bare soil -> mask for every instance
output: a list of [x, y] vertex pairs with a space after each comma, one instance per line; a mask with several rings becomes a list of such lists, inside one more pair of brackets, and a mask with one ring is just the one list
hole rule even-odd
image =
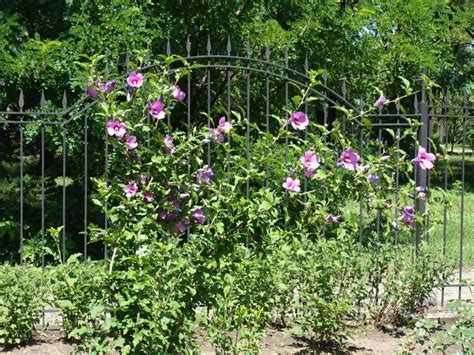
[[[392, 335], [376, 330], [370, 330], [361, 334], [355, 335], [352, 340], [348, 340], [345, 349], [336, 352], [328, 351], [321, 352], [313, 347], [304, 339], [296, 339], [282, 330], [269, 330], [261, 343], [261, 353], [266, 355], [277, 354], [319, 354], [323, 353], [330, 354], [334, 353], [341, 354], [393, 354], [397, 349], [402, 340], [402, 334], [396, 335]], [[36, 334], [33, 342], [17, 348], [0, 350], [0, 352], [9, 355], [21, 355], [25, 354], [38, 355], [59, 355], [70, 354], [74, 348], [74, 344], [65, 342], [58, 331], [43, 331]], [[202, 354], [207, 355], [216, 354], [209, 343], [205, 342], [202, 345]]]

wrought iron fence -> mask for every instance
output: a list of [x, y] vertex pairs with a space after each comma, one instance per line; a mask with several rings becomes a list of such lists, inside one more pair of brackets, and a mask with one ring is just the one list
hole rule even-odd
[[[25, 252], [25, 242], [35, 238], [41, 246], [46, 246], [46, 228], [55, 225], [63, 225], [61, 245], [62, 257], [66, 257], [68, 250], [81, 251], [85, 257], [107, 257], [107, 246], [95, 246], [91, 255], [87, 227], [92, 222], [107, 227], [108, 220], [90, 203], [94, 195], [89, 179], [108, 170], [109, 148], [103, 123], [95, 115], [96, 102], [87, 97], [69, 106], [66, 91], [61, 101], [62, 110], [51, 109], [43, 91], [39, 95], [39, 103], [34, 103], [28, 98], [29, 104], [26, 108], [24, 93], [19, 89], [18, 105], [0, 110], [1, 156], [3, 187], [0, 191], [4, 204], [0, 209], [1, 237], [18, 243], [18, 254], [7, 256], [23, 262], [28, 256]], [[470, 105], [465, 94], [460, 103], [454, 104], [450, 93], [438, 91], [438, 96], [443, 96], [442, 102], [437, 102], [421, 81], [419, 95], [415, 95], [412, 107], [403, 109], [399, 106], [364, 115], [372, 122], [370, 129], [358, 118], [348, 122], [345, 115], [333, 107], [340, 106], [358, 113], [366, 109], [363, 97], [355, 105], [347, 99], [346, 81], [342, 80], [341, 94], [330, 87], [331, 78], [324, 71], [320, 85], [309, 90], [321, 100], [304, 104], [304, 112], [326, 126], [340, 120], [345, 133], [357, 137], [361, 153], [366, 147], [365, 134], [369, 131], [382, 142], [385, 129], [392, 129], [397, 136], [413, 123], [406, 119], [421, 121], [418, 132], [419, 145], [431, 150], [431, 143], [435, 136], [448, 148], [450, 144], [460, 154], [455, 174], [446, 163], [435, 177], [421, 169], [414, 169], [416, 185], [429, 189], [434, 182], [448, 192], [456, 176], [459, 181], [459, 231], [448, 230], [448, 206], [443, 206], [441, 248], [444, 256], [452, 233], [459, 234], [458, 282], [447, 286], [459, 288], [459, 299], [461, 294], [464, 266], [464, 249], [467, 243], [474, 243], [474, 230], [465, 230], [466, 215], [465, 196], [466, 188], [473, 189], [473, 177], [466, 177], [466, 163], [469, 151], [474, 155], [474, 147], [467, 147], [468, 139], [474, 141], [472, 124], [474, 107]], [[213, 54], [210, 39], [207, 44], [207, 54], [192, 54], [189, 39], [186, 45], [185, 59], [192, 64], [197, 64], [181, 85], [187, 90], [186, 107], [176, 114], [188, 125], [181, 125], [188, 129], [200, 119], [198, 113], [203, 111], [210, 115], [218, 111], [240, 110], [247, 118], [245, 153], [249, 158], [252, 140], [250, 123], [257, 122], [269, 132], [272, 128], [272, 115], [282, 115], [289, 104], [294, 87], [307, 88], [310, 81], [308, 73], [310, 65], [306, 59], [302, 72], [290, 67], [287, 51], [281, 63], [270, 61], [271, 53], [267, 48], [263, 59], [255, 58], [248, 43], [243, 54], [233, 53], [229, 37], [225, 54]], [[364, 241], [364, 205], [361, 198], [359, 209], [359, 241]], [[429, 234], [417, 229], [413, 243], [418, 245], [422, 236], [429, 238]], [[426, 202], [422, 199], [416, 199], [416, 209], [424, 214]], [[380, 211], [377, 211], [375, 229], [378, 236], [381, 232]], [[206, 160], [212, 166], [212, 148], [208, 143]], [[45, 266], [47, 260], [41, 247], [41, 265]], [[398, 169], [395, 173], [396, 187], [401, 183]], [[288, 160], [288, 139], [284, 145], [286, 163]], [[165, 49], [167, 56], [172, 54], [169, 41]], [[269, 170], [267, 165], [264, 184], [268, 184]], [[248, 181], [245, 187], [247, 198], [251, 189]], [[398, 219], [400, 211], [393, 209], [394, 219]], [[154, 70], [154, 65], [147, 65], [143, 70]], [[127, 56], [124, 69], [130, 70]], [[394, 243], [398, 243], [398, 234], [396, 230]], [[429, 214], [425, 223], [431, 223]], [[256, 96], [255, 92], [262, 92], [262, 96]], [[307, 187], [306, 180], [303, 188], [306, 193]]]

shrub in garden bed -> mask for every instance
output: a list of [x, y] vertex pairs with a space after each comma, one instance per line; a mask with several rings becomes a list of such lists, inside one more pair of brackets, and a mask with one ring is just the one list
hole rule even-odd
[[[303, 105], [313, 100], [309, 90], [302, 90], [285, 109], [288, 117], [274, 118], [278, 127], [274, 133], [262, 132], [237, 112], [224, 112], [216, 117], [205, 117], [212, 127], [189, 127], [188, 131], [177, 130], [165, 122], [174, 120], [173, 109], [187, 96], [176, 84], [191, 69], [181, 58], [173, 57], [161, 62], [160, 75], [140, 72], [140, 66], [131, 65], [134, 71], [127, 77], [126, 88], [99, 80], [93, 67], [89, 70], [89, 92], [100, 101], [98, 114], [105, 123], [111, 152], [107, 174], [95, 180], [97, 194], [93, 201], [104, 210], [110, 223], [108, 229], [92, 226], [90, 232], [93, 239], [107, 244], [110, 254], [104, 265], [89, 264], [81, 272], [74, 257], [56, 270], [55, 300], [65, 317], [69, 335], [82, 341], [81, 350], [99, 353], [111, 349], [126, 353], [194, 352], [198, 347], [193, 338], [196, 327], [204, 326], [214, 348], [220, 352], [256, 352], [266, 329], [277, 322], [284, 326], [294, 325], [298, 335], [322, 345], [339, 344], [344, 340], [348, 320], [356, 320], [358, 308], [371, 298], [371, 289], [388, 279], [387, 291], [394, 277], [402, 280], [409, 271], [409, 264], [392, 264], [401, 251], [392, 247], [395, 228], [409, 240], [416, 224], [424, 219], [411, 208], [413, 187], [409, 175], [415, 163], [424, 169], [432, 167], [435, 156], [420, 149], [420, 155], [413, 160], [393, 147], [368, 139], [364, 152], [357, 151], [359, 140], [343, 133], [337, 120], [331, 129], [318, 124], [300, 110]], [[406, 309], [426, 294], [433, 281], [427, 281], [420, 291], [414, 286], [420, 280], [414, 276], [402, 307]], [[395, 192], [394, 172], [396, 168], [411, 183]], [[439, 267], [427, 268], [422, 256], [418, 272], [432, 280]], [[416, 130], [409, 128], [393, 140], [414, 142]], [[185, 66], [182, 71], [170, 71], [168, 66], [175, 61]], [[247, 126], [253, 139], [247, 155]], [[393, 216], [394, 207], [404, 211], [397, 221]], [[382, 224], [378, 234], [371, 227], [378, 219]], [[347, 111], [347, 124], [353, 131], [351, 112]], [[317, 72], [311, 72], [312, 85], [318, 84]], [[91, 300], [86, 299], [86, 285], [91, 285]], [[360, 229], [360, 205], [365, 228]], [[209, 146], [211, 153], [208, 162], [205, 156]]]
[[40, 321], [42, 307], [46, 298], [45, 286], [41, 270], [37, 268], [28, 266], [13, 266], [8, 264], [0, 265], [0, 346], [18, 345], [31, 339], [35, 326]]
[[[422, 307], [424, 303], [432, 293], [434, 289], [442, 287], [447, 284], [452, 275], [454, 264], [451, 260], [438, 257], [436, 251], [433, 247], [426, 243], [423, 243], [418, 250], [416, 258], [413, 261], [413, 254], [409, 252], [411, 248], [406, 248], [405, 252], [397, 255], [397, 257], [392, 259], [388, 265], [389, 269], [384, 280], [382, 281], [383, 291], [380, 303], [375, 315], [375, 321], [378, 326], [390, 325], [402, 325], [407, 321], [410, 314], [413, 314], [418, 307]], [[417, 252], [413, 249], [413, 253]]]

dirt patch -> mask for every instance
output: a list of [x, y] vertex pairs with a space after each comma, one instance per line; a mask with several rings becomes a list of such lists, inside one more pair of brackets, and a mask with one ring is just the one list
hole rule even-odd
[[[372, 329], [360, 334], [354, 335], [352, 339], [348, 340], [344, 350], [337, 351], [338, 354], [391, 354], [398, 349], [399, 344], [402, 342], [401, 334], [397, 335], [389, 334], [376, 330]], [[37, 355], [61, 355], [70, 354], [74, 349], [74, 344], [65, 342], [58, 331], [45, 330], [47, 331], [38, 331], [35, 335], [34, 341], [17, 348], [5, 349], [0, 349], [1, 354], [14, 355], [32, 354]], [[266, 355], [281, 354], [305, 354], [324, 353], [315, 349], [311, 344], [304, 339], [295, 339], [289, 332], [282, 330], [269, 330], [261, 343], [260, 349], [262, 354]], [[210, 343], [203, 341], [201, 352], [204, 355], [216, 354]], [[332, 351], [327, 353], [337, 353]]]

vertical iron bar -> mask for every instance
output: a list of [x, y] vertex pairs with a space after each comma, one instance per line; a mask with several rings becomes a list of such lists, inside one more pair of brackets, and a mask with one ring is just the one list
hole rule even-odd
[[88, 252], [87, 248], [88, 240], [88, 235], [87, 231], [88, 223], [88, 124], [87, 113], [84, 117], [84, 247], [83, 245], [84, 251], [84, 260], [87, 260], [87, 256]]
[[[23, 147], [24, 141], [24, 130], [23, 123], [20, 123], [20, 264], [23, 264], [23, 255], [24, 233], [24, 145]], [[20, 112], [23, 112], [24, 100], [23, 92], [24, 91], [20, 90], [19, 104]], [[23, 115], [20, 115], [20, 122], [23, 122]]]
[[[323, 103], [323, 124], [326, 130], [328, 128], [327, 124], [328, 114], [327, 92], [326, 88], [327, 88], [328, 73], [326, 69], [326, 67], [323, 73], [323, 79], [324, 89], [325, 99]], [[324, 180], [323, 185], [323, 200], [326, 205], [327, 193], [327, 185], [326, 180]], [[326, 234], [326, 223], [324, 223], [323, 226], [323, 235], [325, 238]], [[327, 141], [327, 137], [325, 134], [324, 139], [324, 143], [328, 142]]]
[[[230, 57], [228, 63], [229, 68], [227, 70], [227, 110], [228, 120], [231, 121], [232, 114], [231, 111], [231, 75], [232, 73], [230, 69], [231, 63]], [[227, 53], [228, 57], [232, 56], [231, 55], [231, 40], [230, 35], [228, 35], [227, 48]], [[227, 170], [230, 171], [230, 154], [228, 154], [227, 157], [228, 163]], [[228, 137], [229, 141], [229, 145], [231, 145], [231, 135], [230, 131]]]
[[[304, 195], [303, 200], [306, 204], [307, 200], [307, 194], [306, 196], [308, 179], [307, 178], [305, 174], [304, 179]], [[307, 55], [305, 58], [304, 68], [306, 76], [309, 76], [308, 71], [309, 73], [309, 65]], [[307, 116], [308, 113], [308, 105], [306, 100], [305, 99], [304, 107], [304, 111]], [[306, 143], [308, 138], [308, 133], [309, 127], [304, 131], [304, 137]], [[305, 90], [307, 90], [308, 86], [308, 82], [306, 78], [305, 83]]]
[[[359, 244], [362, 244], [363, 234], [363, 212], [364, 198], [362, 193], [361, 192], [359, 199], [360, 197], [359, 204]], [[364, 130], [361, 126], [360, 128], [359, 137], [359, 148], [361, 156], [363, 153], [364, 145], [363, 138]], [[364, 101], [362, 96], [360, 99], [360, 104], [359, 108], [362, 113], [364, 109]]]
[[[288, 49], [285, 49], [285, 79], [286, 77], [285, 84], [285, 108], [288, 109], [288, 99], [289, 95], [288, 78]], [[285, 165], [287, 168], [288, 164], [288, 137], [285, 137]], [[286, 130], [289, 130], [289, 120], [286, 126]], [[284, 114], [287, 115], [287, 113]]]
[[[431, 110], [428, 114], [428, 128], [427, 126], [428, 134], [428, 138], [432, 138], [433, 134], [433, 130], [432, 128], [434, 112], [433, 105], [432, 97], [432, 93], [430, 90], [429, 101], [429, 106], [431, 106]], [[430, 218], [429, 209], [426, 216], [426, 240], [429, 241], [429, 234]], [[428, 191], [430, 191], [431, 185], [431, 175], [429, 169], [427, 172], [427, 187]], [[427, 142], [427, 152], [431, 152], [432, 147], [431, 146], [431, 142], [429, 139]]]
[[[45, 266], [45, 257], [44, 253], [45, 239], [45, 128], [44, 119], [42, 119], [41, 124], [41, 261], [42, 269], [44, 272]], [[40, 105], [41, 111], [44, 111], [45, 103], [44, 90], [42, 90], [41, 100], [40, 101]], [[44, 312], [43, 317], [44, 319]]]
[[44, 253], [45, 239], [45, 127], [43, 119], [41, 125], [41, 260], [42, 270], [46, 269], [45, 268], [45, 257]]
[[[150, 50], [148, 46], [147, 50], [146, 55], [145, 65], [148, 66], [150, 65]], [[147, 137], [147, 142], [146, 144], [149, 149], [151, 143], [150, 140], [151, 138], [150, 133], [151, 135], [150, 130], [148, 130], [146, 135]], [[148, 95], [150, 92], [150, 83], [147, 79], [145, 89], [146, 93], [146, 97], [148, 97]], [[151, 116], [149, 110], [147, 110], [147, 119], [146, 117], [147, 126], [150, 127], [151, 120]]]
[[62, 232], [62, 261], [65, 262], [66, 258], [66, 252], [65, 254], [66, 246], [66, 237], [65, 233], [66, 229], [66, 186], [65, 188], [66, 183], [65, 179], [66, 175], [66, 132], [65, 125], [63, 122], [63, 129], [62, 133], [63, 141], [62, 147], [63, 149], [63, 157], [62, 164], [63, 162], [62, 177], [62, 185], [63, 183], [62, 190], [62, 223], [63, 227]]
[[[461, 209], [460, 232], [460, 248], [459, 271], [459, 283], [461, 284], [463, 273], [463, 260], [464, 252], [463, 254], [464, 244], [464, 216], [465, 194], [465, 156], [466, 134], [466, 124], [467, 120], [466, 117], [469, 113], [466, 108], [465, 110], [461, 111], [462, 113], [463, 134], [462, 139], [462, 155], [461, 178], [462, 185], [461, 194]], [[467, 94], [468, 93], [464, 92], [463, 97], [463, 103], [464, 107], [467, 107]], [[459, 286], [458, 293], [458, 299], [461, 299], [462, 293], [462, 286]]]
[[[379, 205], [377, 205], [376, 218], [376, 261], [375, 259], [376, 264], [377, 280], [376, 284], [375, 303], [378, 304], [379, 294], [380, 272], [379, 266], [380, 248], [380, 224], [381, 210]], [[382, 132], [381, 128], [378, 128], [378, 142], [379, 140], [378, 152], [379, 156], [381, 155], [383, 142], [382, 139]], [[383, 120], [379, 119], [379, 124], [380, 126]], [[381, 115], [381, 108], [379, 108], [379, 112]]]
[[[269, 75], [265, 75], [265, 104], [266, 126], [266, 132], [269, 133], [270, 131], [270, 122], [269, 118], [270, 110], [270, 96]], [[269, 162], [267, 160], [265, 170], [266, 171], [265, 176], [265, 186], [268, 187], [269, 185], [270, 170], [269, 166]], [[266, 47], [265, 52], [265, 58], [267, 63], [269, 62], [270, 56], [270, 51], [269, 47]], [[268, 64], [266, 64], [265, 69], [268, 70]]]
[[[170, 40], [168, 37], [166, 45], [166, 53], [167, 57], [170, 57], [171, 55], [171, 51]], [[171, 115], [167, 114], [167, 124], [170, 125], [170, 116]], [[168, 74], [167, 78], [168, 82], [169, 83], [171, 79], [171, 76]], [[167, 100], [166, 98], [167, 102], [165, 105], [169, 107], [170, 103], [168, 98]], [[174, 83], [175, 85], [178, 83]]]
[[[346, 98], [346, 78], [343, 78], [342, 85], [342, 94], [345, 101]], [[344, 114], [342, 117], [342, 131], [345, 136], [346, 133], [346, 117]]]
[[63, 152], [63, 158], [62, 165], [63, 163], [62, 174], [63, 181], [62, 192], [62, 222], [63, 226], [62, 233], [62, 260], [64, 264], [66, 257], [66, 162], [67, 157], [66, 134], [66, 116], [64, 116], [62, 125], [63, 127], [62, 136], [63, 140], [62, 144]]
[[[45, 131], [44, 118], [42, 118], [41, 125], [41, 268], [43, 273], [45, 270], [45, 256], [44, 252], [45, 242]], [[42, 90], [40, 102], [40, 106], [42, 113], [45, 108], [45, 101], [44, 90]], [[45, 308], [46, 307], [42, 306], [42, 318], [41, 322], [43, 327], [45, 326]]]
[[[189, 71], [187, 74], [187, 133], [188, 141], [192, 132], [191, 125], [191, 75], [192, 75]], [[191, 55], [191, 44], [189, 36], [188, 35], [186, 43], [186, 47], [187, 57], [189, 58]], [[188, 162], [188, 175], [192, 174], [191, 173], [191, 156], [187, 156]], [[186, 231], [187, 240], [189, 243], [190, 237], [190, 230], [189, 226], [187, 226]]]
[[[246, 157], [249, 164], [249, 172], [251, 168], [250, 157], [250, 70], [247, 70], [246, 96], [247, 100], [247, 116], [246, 139]], [[247, 58], [250, 58], [251, 51], [249, 39], [247, 42], [246, 54]], [[246, 198], [249, 199], [249, 175], [246, 182]], [[251, 64], [248, 60], [247, 65]]]
[[397, 161], [395, 175], [396, 186], [395, 187], [395, 221], [396, 225], [395, 232], [395, 245], [398, 246], [399, 229], [398, 224], [398, 220], [399, 212], [398, 208], [399, 194], [399, 171], [400, 153], [399, 151], [400, 147], [400, 133], [401, 135], [400, 126], [400, 106], [397, 102], [396, 106], [397, 118], [397, 131], [396, 135], [397, 143], [396, 141], [397, 153]]
[[[108, 160], [109, 148], [108, 135], [107, 131], [106, 124], [104, 124], [105, 142], [105, 157], [104, 172], [106, 184], [108, 183], [108, 166], [109, 162]], [[107, 259], [108, 257], [108, 249], [107, 244], [104, 240], [104, 258]], [[104, 212], [104, 229], [107, 230], [108, 226], [108, 220], [106, 212]], [[105, 211], [107, 211], [108, 207], [107, 201], [105, 201], [104, 204]]]
[[[442, 253], [444, 259], [446, 255], [447, 229], [447, 208], [446, 201], [444, 201], [443, 218], [443, 230]], [[448, 122], [447, 117], [443, 117], [443, 121], [445, 138], [445, 146], [447, 151], [449, 145], [449, 139]], [[448, 161], [446, 161], [444, 165], [444, 190], [446, 196], [448, 192]], [[450, 93], [448, 88], [446, 92], [445, 101], [445, 105], [448, 106], [450, 101]], [[441, 305], [443, 308], [444, 304], [445, 292], [445, 288], [443, 286], [441, 296]], [[441, 114], [445, 113], [447, 115], [449, 112], [447, 108], [445, 110], [441, 109]]]
[[[422, 93], [420, 105], [421, 125], [419, 129], [419, 142], [420, 146], [426, 149], [428, 141], [428, 126], [429, 122], [428, 113], [428, 107], [426, 101], [426, 97], [425, 86], [422, 82]], [[427, 175], [425, 170], [418, 168], [416, 175], [416, 186], [426, 189]], [[424, 231], [424, 226], [417, 223], [416, 228], [415, 247], [416, 255], [417, 255], [421, 237]], [[417, 212], [419, 212], [422, 216], [425, 212], [425, 201], [422, 199], [416, 199], [415, 203]]]
[[[207, 77], [207, 103], [208, 125], [208, 129], [210, 132], [211, 126], [210, 116], [211, 112], [211, 81], [210, 60], [208, 60]], [[210, 140], [207, 144], [207, 163], [210, 168], [211, 165], [211, 145]], [[209, 57], [211, 54], [211, 47], [210, 34], [208, 37], [207, 48], [207, 53]]]

